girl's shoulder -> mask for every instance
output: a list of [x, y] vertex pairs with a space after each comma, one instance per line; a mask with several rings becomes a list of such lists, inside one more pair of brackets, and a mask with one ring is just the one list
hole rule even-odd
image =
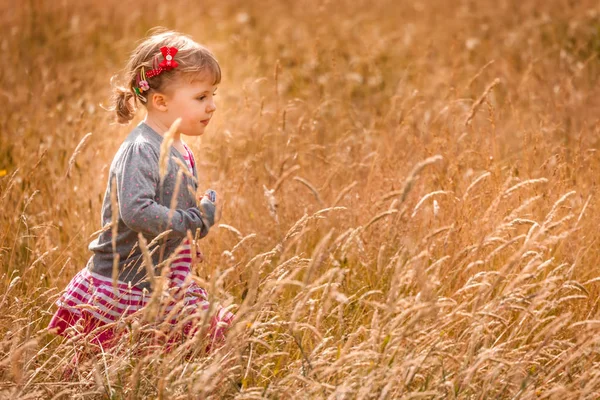
[[[130, 132], [117, 151], [112, 162], [112, 167], [117, 167], [120, 165], [126, 164], [132, 167], [145, 168], [154, 168], [158, 161], [160, 154], [161, 137], [152, 131], [150, 132], [141, 125], [139, 125]], [[156, 139], [155, 135], [159, 137]]]
[[132, 130], [124, 141], [123, 145], [134, 145], [138, 146], [147, 147], [155, 150], [160, 151], [160, 147], [162, 142], [162, 137], [155, 132], [145, 124], [141, 123]]

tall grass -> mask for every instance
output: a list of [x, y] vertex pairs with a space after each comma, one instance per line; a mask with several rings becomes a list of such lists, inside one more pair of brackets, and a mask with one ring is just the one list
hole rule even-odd
[[[7, 398], [523, 398], [599, 398], [600, 290], [597, 182], [599, 174], [599, 49], [600, 9], [593, 1], [411, 1], [241, 2], [144, 1], [144, 7], [116, 1], [55, 2], [36, 0], [20, 4], [1, 4], [2, 36], [0, 162], [0, 395]], [[44, 331], [61, 290], [90, 257], [86, 247], [99, 228], [99, 215], [111, 158], [131, 127], [115, 126], [103, 108], [110, 96], [109, 77], [123, 66], [136, 41], [156, 24], [187, 32], [214, 51], [224, 70], [215, 119], [202, 138], [189, 140], [201, 170], [201, 188], [213, 187], [226, 199], [221, 222], [200, 244], [206, 260], [195, 273], [213, 301], [236, 310], [236, 320], [221, 348], [206, 352], [205, 323], [200, 334], [165, 354], [154, 343], [165, 327], [151, 322], [161, 304], [160, 295], [142, 315], [116, 324], [125, 336], [113, 351], [94, 355], [81, 363], [73, 380], [60, 375], [77, 349], [85, 352], [86, 341], [51, 336]]]

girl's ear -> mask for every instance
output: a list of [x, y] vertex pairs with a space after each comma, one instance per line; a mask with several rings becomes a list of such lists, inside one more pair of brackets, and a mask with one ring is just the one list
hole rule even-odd
[[153, 108], [156, 110], [165, 112], [168, 111], [167, 101], [167, 97], [164, 94], [156, 92], [151, 94], [150, 102], [151, 102]]

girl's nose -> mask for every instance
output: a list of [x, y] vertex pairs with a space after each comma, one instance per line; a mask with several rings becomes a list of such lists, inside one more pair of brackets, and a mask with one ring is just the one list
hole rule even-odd
[[212, 112], [216, 111], [216, 106], [214, 102], [212, 100], [208, 103], [206, 112], [208, 113], [212, 113]]

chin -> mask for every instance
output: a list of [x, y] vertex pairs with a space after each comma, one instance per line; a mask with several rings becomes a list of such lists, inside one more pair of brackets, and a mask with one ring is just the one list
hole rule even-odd
[[197, 136], [201, 136], [203, 135], [205, 130], [204, 129], [200, 130], [188, 130], [189, 133], [183, 132], [181, 133], [187, 136], [193, 136], [191, 137]]

